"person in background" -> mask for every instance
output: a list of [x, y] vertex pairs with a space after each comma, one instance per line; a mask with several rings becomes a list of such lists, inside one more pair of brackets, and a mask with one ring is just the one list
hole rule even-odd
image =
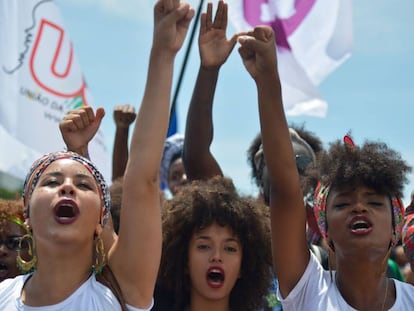
[[175, 196], [180, 190], [188, 182], [187, 177], [183, 163], [182, 156], [184, 137], [183, 135], [176, 133], [166, 139], [164, 145], [163, 155], [161, 163], [160, 173], [161, 187], [170, 191], [171, 196]]
[[[307, 240], [310, 248], [317, 256], [319, 260], [326, 269], [328, 268], [328, 258], [326, 250], [326, 244], [319, 230], [313, 211], [313, 196], [317, 183], [316, 160], [323, 150], [322, 142], [315, 134], [304, 128], [304, 126], [290, 125], [289, 132], [295, 156], [296, 166], [300, 177], [307, 218]], [[251, 169], [251, 176], [258, 187], [259, 191], [259, 199], [269, 206], [270, 185], [268, 177], [268, 173], [263, 153], [261, 134], [259, 133], [252, 142], [248, 150], [248, 162]]]
[[0, 199], [0, 282], [6, 279], [15, 277], [21, 274], [21, 272], [18, 268], [16, 260], [18, 252], [22, 252], [21, 256], [27, 257], [27, 250], [18, 248], [22, 237], [29, 233], [29, 228], [24, 224], [23, 207], [23, 203], [21, 199], [11, 200]]
[[[316, 164], [316, 160], [318, 156], [323, 150], [322, 142], [320, 140], [315, 134], [304, 128], [304, 126], [290, 125], [289, 130], [294, 151], [296, 164], [301, 180], [305, 180], [310, 178], [307, 168], [314, 168]], [[251, 169], [251, 176], [259, 190], [259, 197], [263, 200], [266, 205], [269, 205], [269, 184], [268, 175], [263, 153], [261, 134], [259, 133], [253, 140], [248, 150], [248, 162]], [[313, 197], [313, 192], [317, 184], [312, 184], [308, 181], [301, 184], [305, 187], [303, 190], [306, 201], [311, 201], [305, 196]]]

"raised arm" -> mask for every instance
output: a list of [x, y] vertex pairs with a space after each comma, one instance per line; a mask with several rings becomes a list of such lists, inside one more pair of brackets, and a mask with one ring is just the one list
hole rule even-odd
[[213, 128], [212, 111], [214, 95], [219, 72], [221, 66], [226, 60], [234, 47], [237, 37], [233, 36], [229, 41], [226, 37], [227, 23], [227, 4], [219, 0], [214, 22], [212, 19], [212, 12], [213, 8], [212, 3], [208, 3], [207, 8], [207, 12], [201, 15], [201, 20], [199, 38], [199, 49], [201, 62], [187, 117], [184, 146], [183, 151], [183, 160], [187, 177], [189, 180], [201, 179], [205, 180], [217, 175], [223, 175], [222, 170], [210, 150], [210, 146], [213, 139]]
[[129, 157], [124, 177], [122, 204], [119, 237], [109, 254], [109, 263], [119, 283], [127, 303], [136, 307], [149, 307], [152, 298], [160, 261], [162, 240], [159, 187], [159, 169], [163, 145], [167, 131], [174, 59], [184, 40], [194, 11], [186, 4], [181, 3], [177, 0], [160, 0], [155, 4], [154, 13], [154, 29], [153, 42], [150, 56], [146, 87], [132, 135]]
[[126, 167], [129, 154], [128, 151], [128, 146], [129, 128], [132, 123], [136, 117], [135, 109], [132, 105], [124, 104], [126, 105], [115, 106], [113, 114], [114, 119], [116, 127], [115, 137], [114, 142], [112, 162], [112, 181], [118, 178], [123, 176]]
[[60, 122], [59, 125], [60, 132], [68, 150], [89, 158], [88, 149], [89, 143], [95, 135], [98, 130], [105, 113], [104, 108], [98, 108], [95, 114], [92, 107], [88, 106], [84, 106], [68, 112]]
[[298, 173], [295, 162], [291, 141], [282, 103], [281, 88], [277, 67], [274, 33], [270, 27], [262, 26], [256, 28], [246, 36], [239, 38], [241, 45], [239, 50], [245, 66], [255, 81], [257, 87], [263, 149], [271, 186], [270, 193], [271, 225], [272, 231], [272, 246], [274, 266], [282, 295], [286, 297], [296, 284], [304, 272], [309, 260], [309, 251], [306, 243], [305, 226], [306, 220], [303, 200]]

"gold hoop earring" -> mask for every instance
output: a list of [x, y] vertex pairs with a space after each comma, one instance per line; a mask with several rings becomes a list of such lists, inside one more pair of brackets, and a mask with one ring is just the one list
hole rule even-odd
[[[34, 272], [37, 262], [37, 257], [35, 251], [35, 243], [33, 237], [31, 233], [29, 233], [23, 236], [22, 236], [19, 242], [19, 246], [17, 250], [16, 262], [17, 266], [22, 273]], [[26, 241], [27, 245], [27, 252], [30, 257], [31, 255], [31, 259], [28, 261], [26, 261], [22, 258], [21, 253], [23, 249], [24, 241]]]
[[92, 270], [95, 275], [100, 274], [106, 263], [106, 256], [104, 248], [104, 244], [102, 239], [100, 235], [96, 237], [95, 244], [94, 263], [92, 266]]

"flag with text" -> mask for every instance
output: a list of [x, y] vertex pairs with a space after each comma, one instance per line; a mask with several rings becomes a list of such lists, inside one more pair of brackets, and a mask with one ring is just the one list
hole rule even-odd
[[[53, 0], [0, 0], [0, 141], [1, 151], [0, 171], [22, 179], [34, 160], [43, 153], [58, 150], [62, 150], [65, 146], [60, 134], [58, 123], [68, 111], [82, 106], [91, 104], [85, 80], [73, 49], [72, 43], [66, 31], [58, 8]], [[102, 130], [99, 130], [96, 136], [90, 143], [90, 156], [101, 170], [106, 178], [110, 177], [109, 158]]]

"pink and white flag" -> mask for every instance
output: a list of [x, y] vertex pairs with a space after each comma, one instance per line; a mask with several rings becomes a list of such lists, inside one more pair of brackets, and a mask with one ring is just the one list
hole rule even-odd
[[[0, 0], [0, 144], [2, 151], [0, 155], [0, 171], [22, 179], [33, 161], [40, 155], [46, 152], [61, 150], [65, 146], [58, 128], [58, 123], [68, 111], [84, 105], [90, 105], [87, 88], [70, 39], [64, 27], [59, 10], [54, 1], [50, 0]], [[108, 179], [110, 175], [110, 160], [101, 129], [90, 144], [90, 156]]]
[[275, 30], [277, 44], [279, 73], [281, 78], [283, 99], [286, 113], [290, 115], [306, 115], [322, 117], [326, 116], [327, 110], [327, 104], [320, 96], [317, 87], [329, 74], [350, 57], [353, 44], [352, 9], [351, 0], [227, 0], [229, 7], [229, 16], [230, 20], [238, 31], [247, 30], [257, 25], [269, 25]]

